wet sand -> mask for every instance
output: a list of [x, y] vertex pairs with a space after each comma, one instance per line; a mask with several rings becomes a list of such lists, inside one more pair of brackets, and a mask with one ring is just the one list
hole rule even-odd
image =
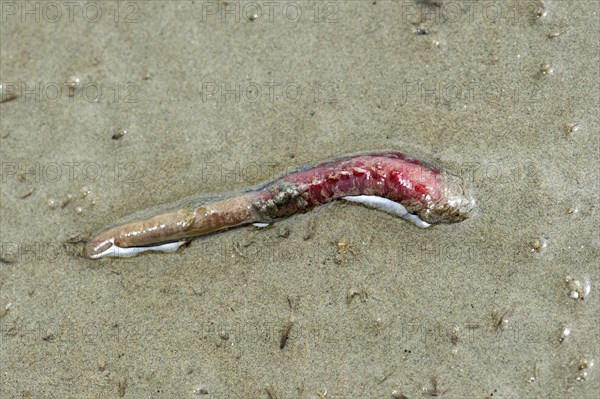
[[[495, 2], [443, 2], [439, 5], [379, 1], [307, 3], [169, 2], [77, 3], [71, 11], [61, 3], [3, 3], [0, 30], [0, 76], [4, 93], [16, 91], [16, 98], [0, 103], [0, 151], [2, 170], [0, 189], [0, 398], [276, 398], [418, 398], [424, 395], [454, 398], [597, 398], [600, 331], [598, 209], [600, 184], [598, 3], [593, 1]], [[280, 221], [269, 229], [240, 228], [198, 239], [174, 254], [151, 254], [129, 259], [86, 260], [80, 255], [85, 241], [98, 230], [138, 210], [200, 194], [221, 194], [253, 186], [289, 169], [345, 154], [384, 149], [404, 151], [435, 161], [466, 176], [477, 200], [477, 212], [464, 223], [420, 229], [403, 220], [358, 206], [336, 203]]]

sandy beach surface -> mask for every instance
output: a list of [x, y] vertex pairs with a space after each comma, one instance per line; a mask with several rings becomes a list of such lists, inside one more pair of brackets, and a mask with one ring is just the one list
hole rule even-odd
[[[596, 0], [490, 1], [236, 1], [0, 2], [0, 76], [3, 100], [0, 106], [0, 398], [598, 398], [600, 390], [600, 242], [598, 205], [600, 198], [600, 43], [600, 5]], [[278, 222], [268, 228], [243, 227], [197, 239], [174, 254], [148, 254], [128, 259], [87, 260], [81, 256], [84, 242], [102, 228], [134, 212], [195, 195], [220, 195], [254, 186], [285, 171], [340, 155], [379, 150], [405, 151], [462, 174], [477, 200], [476, 212], [463, 223], [420, 229], [401, 219], [356, 205], [335, 203]]]

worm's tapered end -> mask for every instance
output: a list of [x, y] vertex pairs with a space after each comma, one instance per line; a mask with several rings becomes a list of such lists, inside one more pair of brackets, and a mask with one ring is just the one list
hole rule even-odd
[[85, 258], [92, 259], [97, 259], [103, 256], [107, 253], [114, 244], [114, 239], [99, 239], [96, 237], [91, 240], [85, 245], [83, 254]]
[[175, 251], [188, 242], [187, 240], [182, 240], [173, 242], [159, 243], [155, 245], [151, 245], [134, 247], [121, 247], [116, 244], [114, 237], [103, 239], [102, 236], [98, 236], [87, 243], [84, 249], [84, 257], [91, 259], [98, 259], [104, 257], [132, 257], [144, 252], [151, 251], [170, 253]]

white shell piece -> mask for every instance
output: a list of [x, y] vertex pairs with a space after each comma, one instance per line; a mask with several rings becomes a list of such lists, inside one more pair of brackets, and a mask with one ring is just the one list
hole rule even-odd
[[169, 253], [174, 252], [182, 245], [186, 243], [186, 241], [181, 241], [175, 242], [151, 246], [137, 247], [131, 247], [123, 248], [119, 247], [113, 243], [111, 247], [99, 254], [91, 256], [91, 259], [96, 259], [104, 257], [132, 257], [140, 253], [148, 251], [155, 251]]
[[397, 216], [401, 217], [413, 223], [420, 228], [426, 228], [430, 226], [430, 224], [422, 220], [416, 215], [409, 213], [403, 205], [399, 203], [379, 196], [365, 195], [358, 196], [349, 196], [343, 197], [343, 199], [352, 202], [361, 204], [374, 209], [378, 210]]

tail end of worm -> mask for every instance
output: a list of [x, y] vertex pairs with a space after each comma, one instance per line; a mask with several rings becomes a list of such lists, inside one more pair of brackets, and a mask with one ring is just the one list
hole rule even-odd
[[84, 248], [83, 255], [85, 258], [92, 259], [97, 259], [105, 255], [114, 245], [114, 239], [101, 239], [95, 238], [86, 243]]
[[114, 243], [114, 238], [102, 239], [96, 238], [88, 242], [85, 246], [83, 256], [89, 259], [98, 259], [104, 257], [132, 257], [141, 253], [151, 251], [170, 253], [177, 251], [180, 247], [188, 242], [187, 240], [181, 240], [172, 242], [162, 243], [154, 245], [126, 247], [120, 247]]

